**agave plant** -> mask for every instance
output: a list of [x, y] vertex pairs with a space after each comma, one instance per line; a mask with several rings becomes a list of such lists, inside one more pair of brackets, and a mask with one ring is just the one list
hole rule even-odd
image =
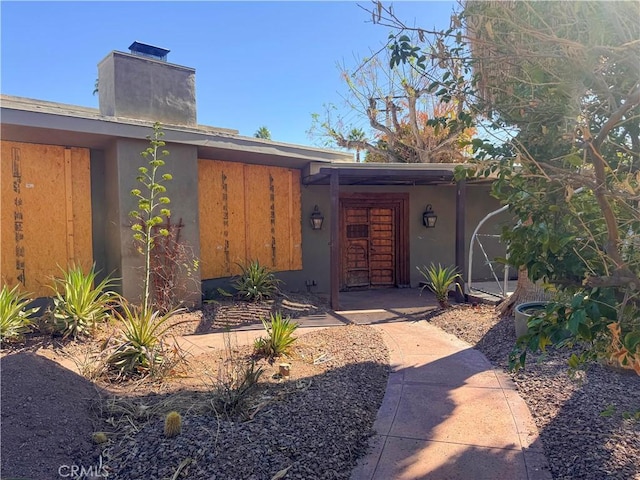
[[52, 288], [54, 291], [52, 321], [54, 331], [60, 333], [65, 337], [72, 336], [73, 338], [90, 333], [99, 322], [108, 318], [118, 296], [114, 291], [110, 290], [116, 281], [108, 276], [98, 284], [95, 285], [97, 275], [94, 264], [89, 273], [85, 274], [81, 266], [72, 266], [66, 271], [61, 269], [63, 274], [61, 278], [55, 278]]
[[439, 264], [437, 266], [432, 263], [428, 269], [426, 266], [421, 267], [417, 267], [418, 271], [422, 274], [426, 281], [426, 284], [421, 288], [421, 292], [426, 288], [428, 288], [434, 293], [439, 304], [443, 308], [448, 308], [450, 305], [448, 301], [448, 293], [450, 288], [460, 276], [456, 267], [451, 266], [447, 267], [444, 267]]
[[268, 336], [267, 338], [259, 337], [254, 344], [254, 349], [256, 353], [265, 355], [271, 357], [275, 357], [288, 354], [292, 346], [296, 339], [293, 334], [299, 325], [287, 317], [283, 318], [281, 312], [275, 314], [271, 314], [269, 320], [263, 318], [262, 322]]
[[250, 262], [247, 266], [239, 265], [242, 271], [241, 275], [234, 280], [232, 284], [237, 291], [239, 296], [247, 300], [258, 301], [271, 297], [278, 292], [278, 286], [280, 282], [269, 268], [262, 265], [257, 260]]
[[30, 301], [29, 295], [25, 293], [20, 293], [17, 285], [11, 289], [5, 284], [0, 291], [0, 340], [3, 341], [19, 338], [24, 334], [30, 331], [31, 321], [29, 317], [37, 311], [37, 308], [26, 308]]
[[183, 310], [174, 309], [164, 314], [154, 310], [131, 306], [123, 301], [122, 308], [122, 313], [116, 311], [116, 318], [122, 322], [122, 333], [114, 350], [107, 360], [107, 364], [116, 369], [122, 374], [146, 374], [155, 366], [163, 362], [162, 350], [163, 352], [162, 336], [172, 325], [167, 323], [172, 316]]

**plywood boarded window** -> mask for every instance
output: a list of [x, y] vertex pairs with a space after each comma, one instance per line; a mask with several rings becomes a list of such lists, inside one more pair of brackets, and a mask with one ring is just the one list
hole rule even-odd
[[89, 269], [93, 261], [90, 174], [90, 155], [88, 149], [0, 141], [1, 154], [0, 202], [1, 208], [0, 251], [0, 275], [2, 282], [11, 285], [22, 284], [22, 289], [39, 296], [50, 296], [51, 277], [60, 275], [59, 266], [65, 268], [71, 264], [77, 264]]
[[301, 233], [300, 172], [294, 169], [209, 160], [199, 160], [199, 207], [202, 279], [226, 277], [240, 273], [239, 264], [246, 264], [252, 260], [257, 260], [275, 271], [296, 270], [302, 269]]

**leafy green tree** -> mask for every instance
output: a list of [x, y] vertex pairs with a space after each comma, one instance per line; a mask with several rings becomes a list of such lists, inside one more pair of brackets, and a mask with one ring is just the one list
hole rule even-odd
[[[505, 232], [511, 264], [526, 267], [530, 280], [548, 282], [562, 296], [543, 321], [538, 322], [528, 346], [532, 349], [549, 343], [564, 344], [578, 340], [593, 343], [592, 352], [606, 352], [624, 365], [635, 367], [640, 375], [640, 217], [638, 210], [640, 171], [640, 47], [639, 4], [631, 2], [468, 2], [463, 12], [471, 39], [471, 51], [478, 77], [478, 104], [495, 124], [515, 126], [517, 132], [510, 145], [513, 154], [482, 164], [498, 174], [493, 191], [521, 221], [516, 228]], [[622, 333], [617, 339], [611, 334], [614, 322]], [[492, 156], [493, 145], [477, 150]]]
[[[505, 230], [504, 237], [508, 244], [508, 263], [525, 268], [530, 282], [545, 282], [557, 295], [544, 317], [531, 323], [533, 333], [517, 360], [524, 363], [526, 348], [533, 349], [553, 343], [561, 346], [583, 341], [591, 346], [585, 356], [603, 355], [640, 373], [640, 101], [640, 5], [636, 2], [598, 2], [466, 1], [447, 31], [436, 32], [414, 29], [423, 39], [420, 50], [396, 40], [391, 43], [392, 61], [412, 65], [426, 77], [431, 75], [425, 65], [455, 56], [465, 66], [457, 72], [448, 69], [436, 79], [437, 94], [444, 102], [464, 93], [467, 103], [482, 117], [488, 138], [474, 138], [471, 143], [477, 160], [476, 175], [496, 175], [493, 192], [519, 221], [515, 228]], [[388, 9], [379, 4], [373, 13], [375, 21], [404, 30], [408, 29]], [[468, 81], [458, 80], [461, 73]]]
[[272, 140], [271, 133], [269, 129], [265, 126], [261, 126], [254, 134], [254, 137], [257, 138], [269, 140]]

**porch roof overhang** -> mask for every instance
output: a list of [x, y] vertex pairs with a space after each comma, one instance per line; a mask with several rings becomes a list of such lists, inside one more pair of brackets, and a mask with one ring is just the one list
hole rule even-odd
[[[454, 182], [454, 170], [462, 164], [390, 164], [368, 163], [343, 163], [331, 162], [330, 164], [310, 163], [303, 171], [302, 183], [306, 185], [330, 185], [332, 173], [338, 173], [339, 185], [388, 186], [398, 185], [407, 186], [450, 184]], [[473, 180], [477, 183], [482, 180]]]
[[[456, 192], [455, 221], [455, 263], [460, 272], [465, 272], [464, 263], [466, 204], [466, 189], [469, 184], [485, 184], [494, 180], [493, 178], [465, 180], [467, 179], [455, 180], [455, 170], [462, 164], [381, 164], [337, 163], [333, 162], [329, 164], [310, 163], [303, 171], [302, 183], [306, 185], [329, 185], [330, 211], [330, 303], [333, 310], [340, 310], [340, 274], [342, 236], [341, 232], [340, 195], [342, 185], [395, 186], [420, 186], [446, 184], [450, 185], [455, 184]], [[458, 280], [458, 288], [456, 294], [458, 301], [465, 301], [463, 277]]]
[[[0, 136], [5, 140], [22, 142], [81, 147], [102, 150], [116, 139], [130, 139], [143, 140], [149, 135], [153, 122], [144, 120], [101, 115], [97, 109], [4, 95], [0, 95]], [[197, 146], [198, 158], [239, 162], [302, 169], [311, 162], [319, 164], [352, 161], [352, 155], [347, 153], [242, 136], [235, 130], [200, 125], [194, 126], [184, 126], [163, 124], [164, 140], [168, 143], [175, 143]]]

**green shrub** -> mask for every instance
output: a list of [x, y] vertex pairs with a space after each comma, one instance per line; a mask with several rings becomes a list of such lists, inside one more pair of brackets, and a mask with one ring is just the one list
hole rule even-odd
[[162, 341], [161, 337], [172, 325], [167, 324], [168, 320], [179, 311], [174, 309], [162, 315], [157, 311], [130, 306], [125, 301], [122, 305], [122, 313], [116, 311], [116, 318], [122, 322], [122, 333], [113, 351], [107, 359], [107, 364], [111, 367], [116, 369], [122, 374], [146, 374], [164, 361]]
[[271, 297], [278, 292], [278, 286], [280, 282], [268, 267], [260, 265], [259, 261], [250, 261], [248, 266], [239, 265], [242, 270], [242, 274], [233, 281], [232, 286], [237, 290], [238, 296], [244, 299], [252, 301], [258, 301]]
[[12, 290], [5, 284], [0, 291], [0, 341], [9, 340], [18, 338], [22, 335], [30, 331], [31, 321], [29, 318], [38, 308], [26, 308], [30, 301], [29, 295], [18, 291], [18, 284]]
[[432, 263], [429, 268], [423, 267], [417, 267], [418, 271], [422, 274], [426, 281], [426, 285], [422, 287], [421, 292], [426, 288], [428, 288], [434, 293], [439, 304], [443, 308], [449, 308], [448, 295], [449, 289], [460, 276], [456, 267], [442, 267], [439, 263], [437, 266]]
[[283, 318], [281, 313], [279, 312], [274, 315], [271, 313], [269, 321], [263, 318], [262, 322], [267, 333], [268, 337], [266, 338], [261, 337], [256, 340], [254, 344], [254, 349], [257, 354], [261, 354], [270, 357], [275, 357], [288, 354], [292, 346], [296, 339], [293, 334], [298, 327], [298, 324], [292, 321], [289, 317]]
[[115, 281], [108, 276], [94, 288], [96, 277], [95, 264], [86, 275], [80, 266], [71, 266], [68, 271], [62, 270], [63, 278], [54, 278], [54, 302], [52, 324], [54, 331], [60, 333], [65, 337], [70, 336], [75, 337], [88, 334], [90, 330], [94, 329], [97, 323], [108, 318], [113, 307], [118, 297], [116, 293], [110, 290]]

